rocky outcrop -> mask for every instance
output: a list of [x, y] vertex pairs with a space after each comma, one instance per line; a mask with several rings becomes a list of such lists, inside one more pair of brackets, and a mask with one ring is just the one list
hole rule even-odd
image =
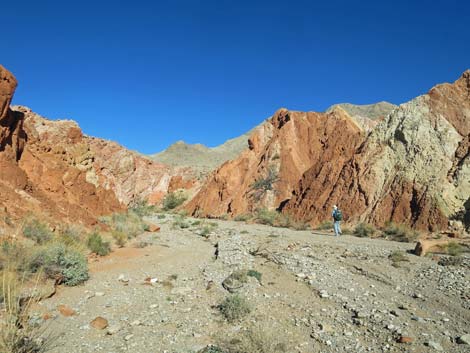
[[330, 178], [341, 171], [341, 163], [345, 163], [352, 158], [356, 149], [364, 140], [366, 134], [355, 121], [343, 109], [335, 109], [329, 113], [297, 112], [280, 109], [265, 123], [256, 129], [249, 139], [248, 143], [249, 147], [235, 160], [227, 162], [216, 171], [208, 180], [201, 190], [188, 205], [188, 210], [193, 214], [208, 216], [219, 216], [223, 214], [235, 215], [253, 211], [257, 208], [264, 207], [272, 209], [281, 208], [291, 197], [303, 174], [312, 167], [319, 173], [325, 174]]
[[277, 209], [294, 217], [315, 224], [330, 218], [332, 204], [339, 204], [349, 222], [367, 221], [380, 226], [389, 221], [409, 224], [415, 228], [432, 231], [446, 228], [450, 219], [465, 222], [468, 218], [468, 206], [470, 195], [470, 77], [470, 70], [454, 83], [438, 85], [428, 93], [396, 108], [380, 119], [375, 127], [368, 127], [346, 112], [343, 106], [334, 107], [327, 113], [305, 113], [280, 110], [250, 137], [249, 146], [237, 159], [226, 163], [215, 172], [188, 206], [190, 213], [212, 216], [234, 215], [250, 212], [259, 207]]
[[[388, 221], [406, 223], [416, 228], [431, 231], [446, 228], [449, 220], [461, 212], [470, 194], [470, 159], [465, 147], [470, 127], [470, 105], [468, 79], [470, 72], [466, 71], [454, 84], [445, 84], [436, 86], [428, 93], [400, 106], [375, 128], [350, 162], [344, 166], [337, 180], [331, 183], [317, 177], [314, 169], [306, 172], [284, 210], [300, 218], [306, 218], [315, 223], [328, 216], [330, 207], [334, 204], [339, 204], [352, 221], [365, 221], [381, 225]], [[319, 195], [327, 195], [327, 197], [319, 200]]]

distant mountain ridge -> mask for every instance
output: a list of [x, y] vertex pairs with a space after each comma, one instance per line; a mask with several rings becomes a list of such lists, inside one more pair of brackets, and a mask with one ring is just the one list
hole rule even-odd
[[205, 174], [215, 169], [227, 161], [236, 158], [244, 149], [248, 147], [248, 139], [251, 134], [256, 128], [240, 136], [228, 140], [219, 146], [213, 147], [208, 147], [202, 144], [188, 144], [183, 141], [179, 141], [173, 144], [163, 151], [149, 156], [153, 161], [175, 167], [189, 167], [198, 172]]

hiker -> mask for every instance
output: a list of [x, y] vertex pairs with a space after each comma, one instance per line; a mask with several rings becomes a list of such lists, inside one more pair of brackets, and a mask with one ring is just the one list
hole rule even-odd
[[340, 209], [335, 205], [333, 207], [332, 215], [334, 223], [334, 228], [335, 236], [343, 235], [342, 234], [340, 224], [341, 221], [343, 217], [342, 218], [342, 213]]

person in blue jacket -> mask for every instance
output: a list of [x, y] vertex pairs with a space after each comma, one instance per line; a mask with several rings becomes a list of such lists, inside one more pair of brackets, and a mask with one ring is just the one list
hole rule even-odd
[[342, 213], [340, 209], [335, 205], [334, 204], [332, 213], [334, 228], [335, 236], [337, 236], [342, 235], [340, 223], [342, 220]]

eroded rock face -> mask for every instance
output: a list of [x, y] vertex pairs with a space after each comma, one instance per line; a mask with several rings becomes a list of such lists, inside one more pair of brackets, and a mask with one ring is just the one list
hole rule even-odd
[[[339, 204], [347, 220], [354, 222], [365, 221], [380, 225], [390, 221], [408, 224], [416, 228], [431, 231], [446, 228], [450, 219], [458, 219], [466, 224], [468, 220], [468, 207], [470, 195], [470, 70], [454, 83], [438, 85], [428, 93], [394, 109], [374, 127], [351, 117], [342, 107], [334, 107], [326, 114], [279, 111], [250, 137], [249, 146], [237, 159], [226, 163], [215, 172], [188, 206], [190, 213], [213, 216], [234, 215], [250, 212], [260, 206], [278, 210], [314, 224], [330, 218], [331, 206]], [[253, 199], [255, 181], [266, 180], [270, 169], [274, 170], [276, 178], [258, 200]]]
[[249, 139], [249, 147], [237, 159], [227, 162], [214, 173], [188, 206], [190, 213], [208, 216], [218, 216], [225, 214], [235, 215], [253, 211], [260, 206], [271, 209], [282, 208], [291, 197], [303, 174], [310, 169], [325, 176], [332, 182], [341, 170], [341, 166], [348, 161], [365, 138], [365, 133], [357, 123], [343, 109], [335, 109], [329, 113], [297, 112], [280, 109], [273, 117], [255, 131]]

